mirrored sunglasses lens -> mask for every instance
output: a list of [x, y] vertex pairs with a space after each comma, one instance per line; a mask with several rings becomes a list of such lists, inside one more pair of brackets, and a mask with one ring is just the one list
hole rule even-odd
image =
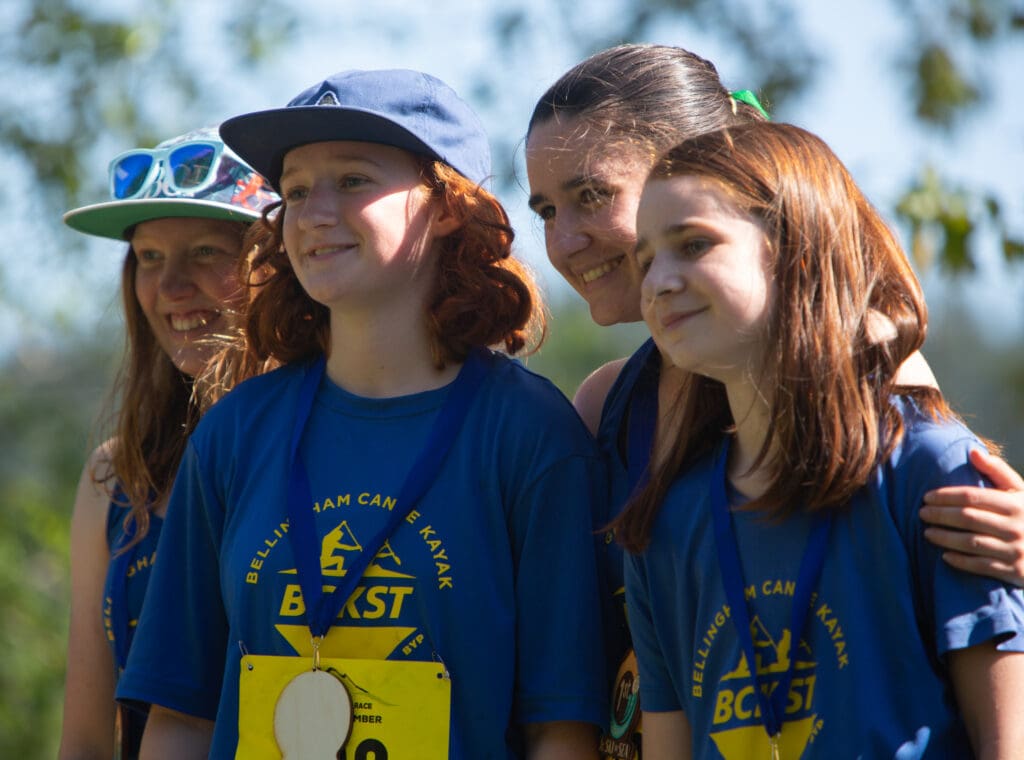
[[208, 144], [191, 144], [180, 147], [171, 153], [168, 160], [172, 175], [174, 184], [177, 188], [185, 190], [197, 187], [206, 181], [212, 171], [217, 152], [215, 146]]
[[126, 156], [119, 160], [112, 170], [112, 186], [113, 196], [117, 199], [131, 198], [141, 190], [153, 164], [154, 158], [150, 155], [139, 153]]

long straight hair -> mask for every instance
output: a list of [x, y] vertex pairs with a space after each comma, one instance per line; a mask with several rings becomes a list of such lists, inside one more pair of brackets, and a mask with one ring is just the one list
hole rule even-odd
[[[779, 519], [797, 510], [815, 511], [842, 507], [902, 438], [903, 421], [890, 399], [895, 392], [913, 395], [924, 412], [938, 419], [955, 416], [936, 388], [897, 388], [894, 378], [899, 365], [925, 342], [927, 311], [919, 283], [894, 234], [861, 192], [844, 166], [823, 140], [796, 126], [763, 122], [733, 127], [690, 139], [669, 151], [653, 168], [649, 182], [685, 175], [709, 178], [720, 184], [742, 211], [762, 220], [770, 252], [777, 297], [766, 329], [765, 365], [758, 376], [769, 390], [769, 429], [754, 466], [767, 466], [771, 485], [748, 507]], [[726, 435], [733, 422], [722, 384], [705, 377], [696, 377], [687, 392], [682, 419], [666, 460], [654, 470], [648, 485], [613, 523], [620, 541], [632, 552], [645, 548], [655, 518], [671, 482]], [[877, 343], [868, 332], [872, 311], [887, 317], [895, 328], [895, 338]]]

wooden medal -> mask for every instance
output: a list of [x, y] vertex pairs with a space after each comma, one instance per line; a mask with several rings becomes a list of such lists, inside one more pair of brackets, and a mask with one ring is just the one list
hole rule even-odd
[[353, 705], [347, 689], [339, 678], [322, 670], [310, 670], [297, 675], [285, 686], [277, 700], [274, 719], [274, 732], [283, 760], [335, 760], [348, 740], [353, 721]]

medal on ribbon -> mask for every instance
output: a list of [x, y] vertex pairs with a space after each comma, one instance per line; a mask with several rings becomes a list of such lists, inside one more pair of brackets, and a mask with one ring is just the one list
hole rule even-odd
[[634, 737], [640, 730], [639, 678], [635, 653], [631, 648], [620, 665], [612, 690], [609, 732], [601, 737], [599, 748], [603, 760], [631, 760], [637, 755], [637, 743]]
[[293, 760], [323, 758], [338, 758], [347, 741], [352, 727], [352, 701], [344, 684], [334, 675], [322, 670], [312, 670], [300, 674], [291, 680], [278, 697], [274, 717], [274, 734], [283, 760]]

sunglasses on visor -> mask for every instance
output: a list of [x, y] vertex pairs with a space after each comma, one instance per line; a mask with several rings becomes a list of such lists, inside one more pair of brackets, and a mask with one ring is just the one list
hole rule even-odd
[[[117, 200], [133, 199], [147, 193], [160, 178], [161, 185], [160, 189], [169, 194], [181, 193], [192, 194], [202, 189], [215, 180], [224, 145], [209, 141], [190, 141], [159, 149], [135, 149], [121, 154], [112, 160], [110, 166], [110, 189], [112, 197]], [[161, 178], [161, 167], [166, 167]]]

